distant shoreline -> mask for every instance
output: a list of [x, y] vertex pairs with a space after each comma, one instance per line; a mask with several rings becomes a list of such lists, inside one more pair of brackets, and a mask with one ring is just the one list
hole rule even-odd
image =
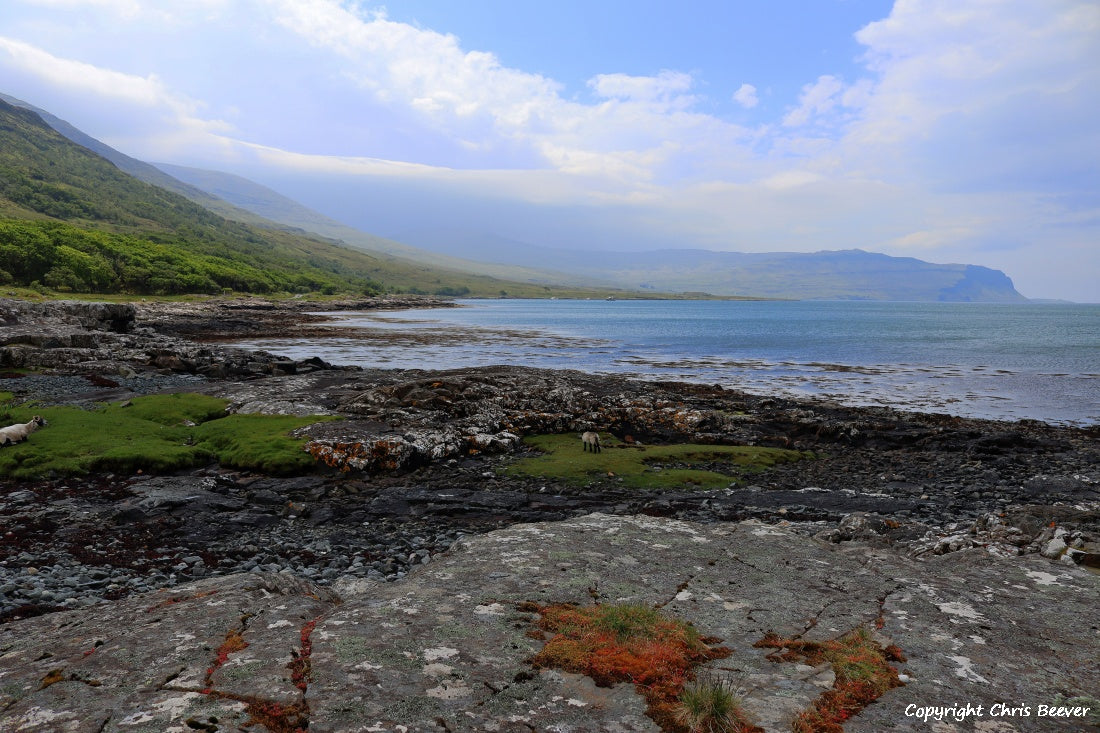
[[[396, 319], [387, 312], [314, 311], [311, 316], [324, 319], [272, 334], [217, 339], [244, 348], [269, 350], [297, 358], [316, 353], [329, 361], [369, 368], [416, 368], [427, 362], [445, 368], [514, 364], [548, 369], [573, 368], [650, 380], [678, 379], [698, 383], [718, 383], [760, 394], [777, 394], [796, 399], [823, 399], [855, 406], [887, 406], [914, 412], [942, 412], [986, 419], [1039, 419], [1067, 425], [1091, 424], [1100, 420], [1086, 409], [1096, 383], [1079, 353], [1088, 343], [1077, 346], [1072, 364], [1013, 350], [1002, 364], [995, 352], [966, 351], [965, 341], [978, 337], [975, 323], [995, 322], [1012, 318], [1034, 323], [1074, 321], [1050, 309], [1092, 307], [1048, 304], [1033, 309], [1027, 304], [903, 304], [883, 302], [815, 301], [755, 302], [725, 306], [688, 301], [634, 300], [615, 302], [557, 300], [463, 299], [478, 311], [409, 311], [407, 318]], [[741, 328], [742, 312], [746, 323], [762, 323], [746, 342], [737, 336], [713, 342], [686, 341], [688, 330]], [[766, 328], [785, 329], [788, 323], [767, 314], [795, 312], [797, 335], [830, 348], [802, 344], [791, 334], [767, 333]], [[908, 333], [928, 317], [942, 321], [952, 334], [942, 349], [937, 331]], [[678, 320], [670, 333], [661, 330], [660, 319], [667, 315]], [[1071, 402], [1062, 394], [1082, 394], [1084, 401]], [[912, 339], [929, 337], [928, 348], [919, 347]], [[853, 329], [852, 334], [833, 344], [837, 334]], [[1011, 348], [1035, 351], [1029, 342]], [[899, 344], [892, 343], [896, 329], [902, 329]], [[860, 344], [885, 338], [885, 345]]]

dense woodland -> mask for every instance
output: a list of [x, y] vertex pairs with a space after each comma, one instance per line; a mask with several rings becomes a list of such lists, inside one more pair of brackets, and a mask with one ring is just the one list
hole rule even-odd
[[0, 283], [40, 287], [64, 291], [143, 294], [216, 293], [225, 289], [262, 293], [278, 291], [379, 293], [383, 286], [369, 274], [379, 264], [374, 257], [291, 232], [229, 221], [174, 193], [137, 180], [94, 153], [60, 136], [31, 111], [0, 103]]
[[[276, 257], [261, 257], [223, 256], [193, 252], [194, 239], [170, 235], [144, 237], [83, 229], [61, 222], [0, 219], [0, 284], [38, 285], [59, 291], [150, 294], [217, 293], [225, 289], [246, 292], [336, 292], [350, 288], [366, 294], [380, 293], [381, 285], [341, 271], [341, 267], [320, 261], [318, 266], [295, 271], [291, 261], [280, 267]], [[248, 262], [265, 264], [262, 268]]]

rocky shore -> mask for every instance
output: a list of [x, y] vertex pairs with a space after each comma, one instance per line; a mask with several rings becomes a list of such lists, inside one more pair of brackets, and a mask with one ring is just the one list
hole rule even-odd
[[[339, 416], [299, 430], [319, 466], [310, 476], [266, 476], [212, 465], [171, 475], [56, 476], [36, 481], [0, 480], [0, 618], [4, 635], [75, 614], [114, 615], [100, 603], [190, 584], [227, 593], [269, 577], [289, 578], [345, 594], [392, 586], [420, 594], [437, 562], [453, 568], [471, 559], [451, 547], [478, 547], [476, 536], [522, 523], [578, 521], [589, 515], [651, 518], [654, 533], [690, 520], [711, 534], [726, 526], [774, 527], [785, 547], [858, 548], [872, 565], [889, 559], [912, 569], [947, 555], [1012, 559], [1095, 592], [1100, 548], [1100, 429], [1060, 427], [1029, 421], [1005, 423], [754, 396], [716, 386], [648, 382], [573, 372], [504, 367], [447, 371], [367, 370], [224, 347], [224, 339], [295, 333], [321, 338], [333, 332], [317, 309], [410, 308], [410, 299], [326, 304], [245, 300], [176, 304], [0, 303], [0, 390], [43, 404], [89, 405], [158, 392], [194, 391], [225, 398], [233, 412]], [[498, 470], [526, 452], [522, 436], [600, 429], [642, 445], [674, 442], [777, 447], [812, 453], [813, 459], [778, 465], [719, 490], [638, 491], [611, 476], [584, 484], [504, 475]], [[31, 722], [43, 695], [0, 695], [0, 722], [22, 721], [19, 730], [61, 730]], [[544, 730], [553, 716], [523, 726], [478, 727], [443, 710], [443, 727], [416, 727], [421, 718], [378, 717], [417, 730]], [[1081, 623], [1062, 638], [1096, 649], [1100, 639], [1094, 613], [1082, 610]], [[1081, 680], [1043, 688], [1045, 695], [1082, 693], [1095, 677]], [[309, 730], [399, 730], [395, 727], [348, 727], [314, 716]], [[29, 648], [0, 635], [0, 655], [27, 655]], [[770, 542], [769, 535], [733, 530], [745, 542]], [[647, 730], [640, 727], [565, 727], [560, 730]], [[1031, 597], [1014, 602], [1034, 605], [1053, 614], [1044, 601]], [[946, 685], [977, 682], [950, 673]], [[497, 557], [504, 571], [513, 572], [510, 558]], [[490, 590], [469, 588], [488, 604]], [[790, 623], [803, 612], [787, 609]]]

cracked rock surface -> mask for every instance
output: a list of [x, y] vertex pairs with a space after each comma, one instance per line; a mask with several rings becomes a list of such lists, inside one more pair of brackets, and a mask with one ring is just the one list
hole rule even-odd
[[[908, 660], [898, 665], [906, 685], [889, 691], [844, 726], [845, 730], [1010, 731], [1083, 730], [1088, 720], [1036, 716], [1040, 704], [1096, 695], [1100, 682], [1096, 659], [1100, 630], [1096, 607], [1100, 577], [1083, 568], [1053, 563], [1040, 555], [1000, 557], [978, 548], [915, 559], [893, 549], [814, 540], [780, 526], [750, 522], [703, 525], [661, 518], [596, 514], [561, 522], [521, 524], [461, 541], [449, 551], [395, 583], [348, 578], [324, 589], [288, 574], [250, 573], [217, 577], [80, 611], [51, 614], [0, 626], [0, 731], [103, 731], [290, 730], [307, 725], [310, 731], [655, 731], [642, 699], [627, 683], [601, 689], [583, 676], [529, 666], [542, 643], [528, 635], [535, 617], [519, 604], [623, 602], [659, 605], [666, 614], [692, 622], [704, 636], [720, 637], [733, 655], [707, 663], [737, 684], [749, 716], [766, 730], [789, 730], [791, 719], [834, 682], [831, 669], [771, 661], [754, 643], [768, 633], [823, 642], [863, 625], [882, 643], [898, 645]], [[908, 707], [958, 704], [1031, 706], [1030, 717], [970, 717], [963, 721], [923, 722], [905, 713]]]

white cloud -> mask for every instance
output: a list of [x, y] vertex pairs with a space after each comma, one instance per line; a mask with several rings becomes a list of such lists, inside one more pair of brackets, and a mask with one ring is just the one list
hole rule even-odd
[[691, 89], [693, 81], [689, 74], [665, 70], [654, 76], [633, 76], [621, 73], [597, 75], [588, 81], [588, 85], [599, 97], [648, 102], [664, 101], [679, 97]]
[[815, 172], [798, 170], [787, 170], [770, 176], [760, 182], [763, 187], [775, 190], [785, 190], [798, 188], [825, 180], [824, 176]]
[[[165, 4], [126, 0], [12, 0], [63, 17], [78, 12], [97, 16], [101, 25], [94, 35], [61, 24], [53, 39], [6, 21], [0, 41], [0, 77], [21, 84], [4, 90], [61, 114], [52, 102], [69, 99], [70, 120], [131, 153], [181, 162], [256, 161], [297, 171], [441, 181], [459, 188], [542, 203], [617, 203], [676, 242], [719, 246], [812, 248], [850, 246], [961, 259], [976, 252], [995, 266], [1000, 251], [1097, 241], [1100, 212], [1100, 96], [1100, 6], [1092, 0], [897, 0], [890, 15], [855, 34], [866, 49], [866, 74], [844, 77], [824, 66], [777, 119], [750, 130], [703, 112], [708, 79], [671, 68], [648, 75], [592, 74], [589, 97], [566, 98], [555, 80], [505, 66], [495, 54], [465, 48], [457, 37], [390, 20], [349, 0], [204, 0]], [[760, 105], [757, 87], [744, 82], [731, 99], [748, 110]], [[162, 54], [180, 63], [147, 65]]]
[[744, 82], [733, 95], [733, 99], [744, 108], [749, 109], [756, 107], [759, 102], [756, 87]]
[[510, 134], [543, 124], [557, 99], [558, 84], [544, 77], [503, 67], [492, 53], [463, 51], [455, 37], [388, 20], [383, 14], [361, 15], [328, 0], [270, 0], [278, 23], [311, 44], [335, 53], [348, 65], [343, 73], [357, 85], [387, 103], [407, 105], [453, 129], [461, 129], [463, 124], [479, 119], [493, 125], [498, 132]]
[[173, 23], [192, 18], [209, 18], [220, 9], [235, 1], [233, 0], [187, 0], [183, 2], [161, 3], [144, 0], [10, 0], [28, 5], [59, 9], [69, 12], [84, 11], [107, 15], [126, 22], [132, 22], [145, 18], [152, 19], [156, 21]]
[[796, 127], [804, 125], [831, 112], [839, 104], [843, 103], [845, 86], [841, 80], [831, 75], [821, 75], [816, 82], [804, 86], [800, 95], [798, 107], [787, 113], [783, 120], [783, 125], [789, 127]]
[[667, 69], [651, 76], [605, 74], [593, 76], [588, 86], [599, 99], [592, 105], [561, 97], [561, 85], [545, 77], [505, 67], [494, 54], [463, 50], [457, 38], [389, 20], [384, 14], [361, 13], [327, 0], [271, 0], [279, 24], [325, 53], [334, 53], [359, 91], [392, 108], [412, 111], [429, 134], [460, 141], [466, 149], [488, 151], [503, 148], [531, 151], [540, 165], [573, 174], [606, 176], [623, 184], [670, 180], [687, 170], [710, 165], [715, 156], [713, 146], [747, 137], [747, 131], [692, 110], [694, 79], [688, 74]]
[[[103, 136], [107, 142], [126, 149], [128, 143], [135, 143], [143, 155], [172, 154], [183, 148], [224, 148], [223, 134], [233, 129], [227, 122], [203, 117], [203, 104], [171, 90], [154, 74], [139, 76], [102, 68], [83, 62], [57, 57], [41, 49], [14, 39], [0, 36], [0, 66], [11, 78], [22, 77], [30, 84], [80, 100], [89, 111], [87, 119], [73, 120], [79, 127], [99, 116], [110, 117], [114, 132]], [[46, 106], [46, 100], [26, 99], [41, 106]]]
[[8, 56], [8, 66], [36, 76], [46, 85], [67, 88], [83, 94], [92, 94], [104, 100], [120, 101], [149, 108], [167, 108], [181, 118], [193, 119], [199, 104], [170, 92], [154, 73], [143, 77], [100, 68], [93, 65], [69, 59], [60, 58], [38, 48], [17, 40], [0, 36], [0, 52]]
[[70, 10], [75, 9], [90, 8], [108, 11], [123, 17], [134, 17], [142, 11], [142, 3], [138, 0], [21, 0], [24, 4]]
[[[961, 3], [950, 0], [899, 0], [889, 18], [868, 25], [855, 35], [867, 48], [868, 65], [880, 75], [873, 95], [869, 98], [867, 120], [860, 132], [862, 138], [890, 143], [924, 138], [932, 125], [950, 115], [979, 113], [1012, 97], [1031, 92], [1047, 95], [1089, 95], [1100, 72], [1100, 6], [1090, 0], [1054, 0], [1037, 4], [1023, 0], [1006, 3], [975, 2]], [[1032, 116], [1042, 114], [1039, 108], [1025, 113]]]

